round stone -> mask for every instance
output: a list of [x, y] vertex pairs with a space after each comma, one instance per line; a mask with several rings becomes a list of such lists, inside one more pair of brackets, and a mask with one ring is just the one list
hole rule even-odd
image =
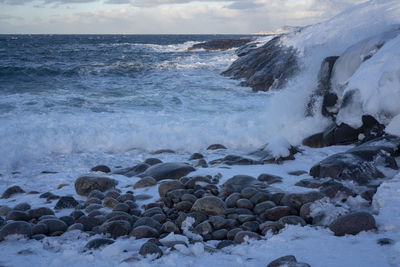
[[134, 228], [130, 234], [130, 235], [135, 237], [136, 239], [147, 238], [158, 237], [158, 235], [159, 235], [157, 230], [149, 226], [145, 225], [141, 225]]
[[30, 224], [26, 222], [22, 221], [14, 221], [7, 224], [0, 229], [0, 241], [4, 240], [7, 236], [16, 234], [18, 235], [22, 235], [29, 238], [32, 234], [32, 228]]
[[224, 214], [226, 207], [225, 203], [220, 198], [213, 196], [207, 196], [200, 199], [196, 200], [192, 207], [192, 211], [195, 211], [204, 213], [208, 215], [217, 215]]

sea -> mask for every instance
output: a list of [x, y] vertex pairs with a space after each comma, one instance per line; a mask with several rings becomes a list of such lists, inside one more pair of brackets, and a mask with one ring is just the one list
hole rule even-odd
[[220, 75], [237, 57], [234, 49], [223, 51], [188, 50], [193, 44], [216, 39], [245, 37], [240, 35], [0, 35], [0, 170], [17, 170], [39, 161], [55, 161], [60, 158], [73, 157], [77, 162], [87, 155], [111, 155], [115, 158], [133, 150], [148, 151], [167, 149], [189, 153], [205, 149], [209, 144], [219, 143], [233, 149], [254, 149], [265, 143], [267, 132], [265, 108], [268, 104], [268, 93], [255, 93], [249, 88], [240, 86], [240, 82]]

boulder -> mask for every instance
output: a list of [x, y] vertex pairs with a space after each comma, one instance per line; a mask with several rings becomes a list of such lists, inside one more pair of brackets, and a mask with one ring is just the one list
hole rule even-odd
[[204, 214], [211, 215], [217, 215], [224, 214], [226, 207], [225, 203], [220, 198], [212, 196], [207, 196], [200, 199], [196, 200], [192, 207], [192, 211], [206, 213]]
[[175, 181], [166, 181], [159, 184], [158, 190], [160, 197], [164, 197], [166, 196], [168, 191], [178, 189], [183, 189], [186, 187], [179, 181], [173, 180]]
[[139, 181], [134, 184], [133, 188], [136, 189], [148, 187], [153, 186], [157, 184], [157, 182], [154, 178], [150, 177], [144, 177]]
[[13, 186], [6, 189], [3, 193], [1, 198], [3, 199], [7, 199], [16, 194], [21, 193], [25, 193], [25, 191], [20, 187], [16, 185], [17, 186]]
[[139, 254], [145, 257], [146, 257], [149, 255], [155, 255], [156, 258], [160, 258], [163, 254], [162, 250], [155, 244], [152, 242], [145, 242], [141, 247], [139, 251]]
[[329, 226], [330, 230], [333, 231], [336, 236], [341, 236], [349, 234], [355, 235], [362, 231], [366, 231], [371, 230], [376, 228], [376, 223], [374, 217], [370, 213], [364, 212], [357, 212], [342, 216], [333, 221]]
[[241, 38], [239, 39], [221, 39], [208, 41], [196, 44], [195, 43], [192, 47], [188, 48], [189, 51], [197, 49], [204, 49], [209, 51], [212, 50], [228, 50], [228, 49], [240, 47], [252, 41], [250, 40], [252, 39], [245, 38]]
[[102, 172], [107, 173], [111, 172], [110, 168], [108, 166], [102, 165], [98, 165], [94, 167], [90, 170], [92, 171], [95, 172]]
[[195, 169], [189, 165], [184, 163], [160, 163], [150, 167], [144, 172], [140, 175], [140, 177], [144, 177], [148, 176], [153, 177], [155, 180], [159, 181], [163, 180], [170, 179], [176, 180], [186, 175], [191, 172], [195, 171]]
[[26, 237], [30, 238], [32, 234], [32, 228], [30, 224], [26, 222], [22, 221], [14, 221], [16, 222], [11, 222], [7, 224], [0, 229], [0, 241], [3, 241], [7, 236], [16, 234], [17, 235], [22, 235]]
[[115, 241], [110, 239], [102, 238], [96, 238], [91, 240], [85, 245], [86, 250], [87, 249], [97, 249], [101, 247], [109, 245], [114, 243]]
[[107, 177], [105, 177], [94, 175], [86, 175], [78, 178], [75, 182], [75, 189], [78, 195], [87, 196], [93, 190], [98, 190], [102, 192], [104, 192], [110, 189], [113, 189], [119, 183], [115, 180]]
[[78, 203], [72, 196], [62, 196], [58, 201], [55, 207], [56, 210], [71, 208], [74, 208], [79, 205], [79, 201]]
[[129, 234], [131, 230], [131, 225], [128, 221], [122, 220], [115, 220], [117, 221], [112, 221], [104, 223], [100, 228], [100, 232], [104, 234], [109, 235], [113, 238], [117, 238], [121, 236], [124, 236]]

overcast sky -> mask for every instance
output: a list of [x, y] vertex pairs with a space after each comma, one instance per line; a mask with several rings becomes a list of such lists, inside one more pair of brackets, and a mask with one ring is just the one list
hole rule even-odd
[[366, 0], [233, 0], [200, 0], [196, 1], [186, 0], [0, 0], [0, 33], [130, 33], [134, 34], [151, 33], [155, 34], [182, 33], [200, 34], [205, 33], [251, 33], [272, 30], [284, 25], [301, 26], [318, 22], [331, 17], [343, 10]]

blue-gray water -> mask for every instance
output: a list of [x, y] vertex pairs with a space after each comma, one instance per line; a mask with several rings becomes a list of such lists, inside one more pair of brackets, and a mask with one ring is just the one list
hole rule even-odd
[[150, 150], [164, 148], [191, 151], [203, 148], [209, 144], [218, 142], [233, 147], [253, 147], [263, 143], [262, 135], [254, 126], [260, 122], [260, 111], [265, 105], [265, 97], [252, 93], [250, 89], [239, 87], [237, 82], [221, 76], [220, 72], [227, 68], [236, 57], [234, 50], [220, 51], [187, 50], [193, 43], [222, 38], [238, 38], [242, 36], [202, 35], [0, 35], [0, 166], [16, 165], [45, 156], [86, 152], [103, 152], [118, 153], [135, 148]]

